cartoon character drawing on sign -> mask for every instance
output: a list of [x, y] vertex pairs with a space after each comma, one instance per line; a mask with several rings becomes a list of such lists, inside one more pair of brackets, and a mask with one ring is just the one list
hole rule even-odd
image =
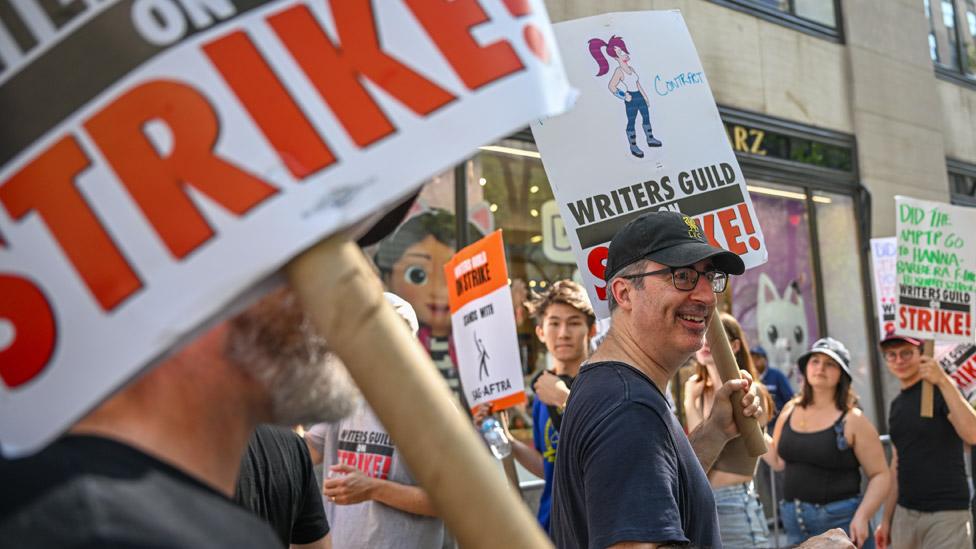
[[769, 365], [785, 373], [795, 382], [797, 374], [796, 360], [807, 350], [809, 336], [804, 301], [796, 281], [791, 282], [784, 291], [782, 299], [771, 278], [762, 272], [759, 276], [759, 285], [757, 309], [757, 331], [762, 344], [769, 351]]
[[[395, 232], [380, 243], [374, 257], [374, 261], [388, 290], [409, 302], [416, 312], [420, 324], [418, 338], [454, 392], [460, 394], [460, 384], [456, 367], [457, 363], [448, 300], [447, 282], [444, 276], [444, 266], [454, 254], [457, 244], [455, 215], [442, 209], [432, 209], [418, 214], [405, 221]], [[481, 229], [469, 223], [468, 228], [469, 238], [476, 239], [482, 236]]]
[[482, 340], [478, 337], [476, 331], [474, 334], [475, 344], [479, 354], [479, 360], [480, 364], [479, 373], [479, 381], [482, 381], [484, 377], [490, 377], [487, 365], [487, 361], [490, 357], [487, 352]]
[[642, 125], [648, 147], [661, 147], [663, 143], [653, 136], [648, 107], [649, 97], [641, 85], [638, 73], [630, 64], [630, 56], [626, 45], [621, 37], [614, 35], [606, 42], [598, 38], [593, 38], [588, 41], [589, 51], [598, 64], [597, 78], [604, 75], [609, 71], [609, 63], [604, 54], [616, 60], [618, 65], [613, 72], [608, 87], [611, 94], [618, 99], [623, 101], [627, 120], [626, 133], [629, 141], [631, 154], [638, 158], [644, 158], [644, 153], [637, 145], [635, 125], [638, 113], [642, 118]]

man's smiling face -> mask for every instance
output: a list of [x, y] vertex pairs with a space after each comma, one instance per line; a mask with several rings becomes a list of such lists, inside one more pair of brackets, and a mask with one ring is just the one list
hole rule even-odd
[[[647, 338], [648, 343], [669, 354], [689, 356], [700, 348], [716, 302], [716, 296], [705, 276], [701, 276], [693, 290], [689, 291], [678, 290], [674, 285], [670, 273], [645, 277], [645, 286], [643, 290], [637, 290], [634, 313], [636, 325]], [[691, 266], [695, 269], [704, 272], [713, 268], [710, 260], [703, 260]], [[643, 270], [647, 272], [667, 268], [663, 265], [652, 261], [647, 261]]]

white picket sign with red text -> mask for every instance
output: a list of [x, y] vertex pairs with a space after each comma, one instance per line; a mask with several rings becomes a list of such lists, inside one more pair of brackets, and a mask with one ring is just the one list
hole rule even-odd
[[465, 158], [480, 145], [513, 132], [535, 118], [557, 114], [569, 103], [570, 93], [542, 0], [322, 0], [118, 0], [83, 4], [70, 20], [39, 27], [43, 11], [29, 14], [26, 28], [51, 28], [27, 51], [0, 47], [0, 305], [0, 444], [5, 455], [20, 455], [42, 446], [110, 393], [172, 348], [307, 246], [397, 202], [429, 176]]

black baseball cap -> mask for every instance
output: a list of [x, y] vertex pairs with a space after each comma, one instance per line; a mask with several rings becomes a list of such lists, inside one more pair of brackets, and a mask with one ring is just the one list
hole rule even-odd
[[743, 261], [737, 254], [709, 244], [695, 221], [690, 217], [674, 211], [658, 211], [644, 214], [631, 221], [618, 231], [610, 242], [604, 280], [608, 282], [623, 268], [639, 260], [648, 259], [669, 267], [678, 267], [689, 266], [705, 259], [712, 259], [715, 268], [728, 274], [741, 275], [745, 269]]

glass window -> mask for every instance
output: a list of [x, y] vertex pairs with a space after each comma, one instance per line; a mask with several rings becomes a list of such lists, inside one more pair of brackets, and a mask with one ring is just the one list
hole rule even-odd
[[968, 206], [976, 206], [976, 165], [971, 165], [956, 161], [952, 161], [948, 175], [950, 186], [950, 196], [952, 204]]
[[816, 291], [806, 197], [803, 189], [751, 179], [749, 186], [750, 195], [762, 228], [770, 260], [766, 264], [749, 270], [732, 280], [732, 313], [742, 324], [751, 345], [761, 345], [767, 352], [769, 365], [782, 371], [789, 376], [795, 387], [799, 387], [799, 375], [795, 368], [796, 361], [820, 335], [818, 319]]
[[965, 58], [965, 71], [968, 76], [976, 76], [976, 0], [965, 0], [963, 14], [963, 27], [960, 34], [963, 46], [962, 50]]
[[835, 4], [835, 0], [712, 0], [712, 1], [752, 12], [763, 17], [808, 31], [813, 31], [817, 34], [836, 36], [836, 30], [838, 25]]
[[831, 0], [794, 0], [794, 5], [795, 15], [803, 18], [808, 19], [829, 27], [836, 27], [835, 3]]
[[[819, 250], [821, 261], [822, 286], [827, 334], [843, 342], [850, 352], [852, 359], [853, 387], [859, 399], [859, 405], [871, 421], [877, 426], [879, 418], [875, 417], [874, 388], [872, 381], [872, 351], [869, 347], [868, 324], [865, 320], [873, 316], [865, 309], [861, 258], [857, 238], [857, 229], [853, 199], [849, 196], [815, 191], [813, 198], [815, 208]], [[895, 393], [889, 392], [886, 385], [884, 394], [893, 398], [898, 393], [897, 380], [894, 380]]]
[[505, 140], [490, 146], [482, 147], [476, 161], [480, 165], [479, 190], [483, 192], [483, 203], [493, 218], [496, 226], [502, 228], [513, 296], [516, 306], [517, 326], [526, 372], [532, 372], [540, 367], [545, 359], [545, 348], [535, 336], [534, 323], [522, 305], [532, 291], [545, 289], [555, 281], [568, 278], [580, 281], [570, 244], [540, 158], [534, 144], [513, 140]]
[[937, 67], [972, 77], [976, 75], [976, 0], [923, 0], [930, 27], [929, 38], [930, 55]]
[[[455, 188], [454, 169], [434, 177], [424, 185], [417, 199], [401, 225], [381, 242], [365, 251], [377, 267], [386, 290], [399, 295], [413, 306], [420, 324], [419, 339], [456, 395], [459, 390], [459, 380], [454, 358], [451, 321], [447, 298], [448, 293], [443, 266], [457, 250], [455, 207]], [[468, 233], [486, 232], [491, 226], [473, 222]], [[474, 165], [470, 163], [465, 167], [470, 180]]]

